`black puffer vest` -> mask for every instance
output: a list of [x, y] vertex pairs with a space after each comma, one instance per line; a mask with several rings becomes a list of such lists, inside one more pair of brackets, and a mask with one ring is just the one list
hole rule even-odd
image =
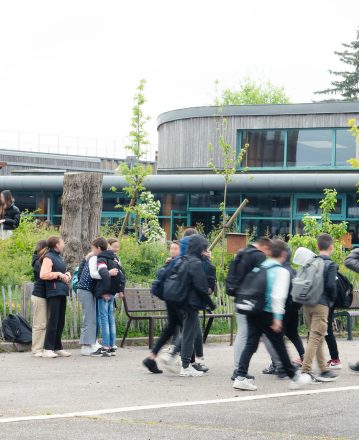
[[[49, 298], [59, 296], [68, 296], [69, 292], [69, 287], [66, 283], [61, 280], [54, 280], [46, 281], [46, 297]], [[45, 256], [45, 258], [50, 258], [53, 264], [52, 271], [57, 272], [66, 273], [66, 266], [64, 261], [60, 254], [53, 250], [50, 250]]]

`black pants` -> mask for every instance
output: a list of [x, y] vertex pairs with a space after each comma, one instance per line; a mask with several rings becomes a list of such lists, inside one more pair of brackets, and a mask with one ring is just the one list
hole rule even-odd
[[260, 339], [263, 333], [267, 336], [277, 353], [281, 361], [285, 371], [290, 378], [293, 378], [295, 374], [295, 370], [289, 358], [285, 345], [283, 337], [283, 332], [279, 333], [275, 333], [270, 327], [272, 325], [273, 317], [271, 313], [264, 312], [258, 315], [248, 316], [247, 323], [248, 321], [248, 331], [247, 342], [240, 359], [237, 374], [242, 377], [246, 377], [251, 359], [254, 353], [257, 351]]
[[[198, 315], [198, 326], [196, 326], [196, 334], [194, 342], [194, 352], [192, 355], [191, 359], [191, 363], [195, 362], [196, 357], [201, 358], [204, 356], [203, 347], [203, 337], [200, 322], [200, 318]], [[178, 353], [181, 351], [182, 341], [182, 334], [180, 334], [176, 340], [175, 343], [175, 352]]]
[[178, 333], [178, 328], [182, 326], [181, 316], [178, 311], [176, 307], [168, 303], [167, 304], [167, 312], [168, 320], [166, 328], [162, 332], [157, 341], [152, 351], [156, 356], [161, 349], [166, 343], [169, 339]]
[[302, 340], [298, 334], [299, 316], [299, 310], [294, 308], [287, 311], [284, 317], [283, 325], [285, 334], [295, 347], [301, 359], [303, 359], [305, 351]]
[[181, 309], [180, 311], [182, 318], [183, 323], [182, 332], [181, 356], [182, 364], [182, 368], [187, 368], [191, 362], [192, 357], [194, 352], [194, 347], [195, 339], [198, 334], [198, 327], [200, 326], [198, 316], [198, 310], [188, 309]]
[[339, 359], [339, 354], [336, 339], [333, 331], [334, 315], [334, 309], [330, 308], [332, 309], [329, 309], [328, 322], [328, 327], [327, 334], [325, 337], [328, 348], [330, 353], [331, 359], [335, 360]]
[[47, 323], [45, 340], [44, 347], [45, 350], [63, 350], [61, 339], [65, 323], [66, 309], [66, 296], [58, 296], [56, 297], [51, 297], [47, 299], [48, 309], [49, 318]]

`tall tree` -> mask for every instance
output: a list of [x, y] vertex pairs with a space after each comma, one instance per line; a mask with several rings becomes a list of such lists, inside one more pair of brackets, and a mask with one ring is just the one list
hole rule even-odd
[[331, 87], [324, 90], [314, 92], [315, 94], [322, 95], [334, 95], [334, 98], [339, 95], [346, 101], [354, 101], [359, 100], [359, 30], [357, 30], [357, 39], [349, 43], [341, 43], [345, 50], [339, 51], [334, 51], [335, 55], [339, 56], [340, 61], [350, 67], [350, 70], [337, 71], [329, 70], [329, 73], [338, 79], [331, 81]]
[[125, 177], [128, 184], [123, 190], [128, 196], [130, 200], [129, 205], [124, 208], [126, 214], [121, 227], [120, 240], [125, 232], [128, 225], [131, 214], [135, 216], [135, 231], [137, 235], [140, 212], [137, 203], [141, 194], [145, 189], [143, 182], [145, 177], [153, 172], [152, 166], [141, 163], [147, 152], [147, 147], [149, 144], [148, 135], [145, 129], [145, 124], [150, 118], [144, 114], [143, 107], [146, 102], [144, 91], [146, 82], [143, 78], [139, 84], [134, 99], [135, 104], [132, 109], [131, 130], [129, 136], [130, 143], [125, 147], [132, 157], [131, 164], [127, 163], [121, 163], [116, 171]]
[[226, 88], [219, 91], [219, 83], [217, 80], [215, 84], [216, 90], [216, 95], [214, 102], [214, 104], [221, 107], [227, 105], [263, 104], [287, 104], [291, 102], [283, 87], [274, 85], [271, 81], [263, 82], [264, 83], [256, 82], [248, 77], [241, 81], [238, 88], [230, 89], [232, 88]]

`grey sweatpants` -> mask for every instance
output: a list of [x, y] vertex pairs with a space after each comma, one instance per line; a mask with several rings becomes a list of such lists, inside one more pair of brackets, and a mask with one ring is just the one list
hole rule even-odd
[[92, 345], [96, 343], [97, 331], [96, 305], [96, 299], [92, 293], [86, 290], [78, 289], [77, 294], [82, 306], [82, 310], [83, 318], [82, 323], [81, 330], [80, 345]]
[[183, 309], [180, 311], [182, 318], [183, 325], [182, 334], [181, 357], [182, 363], [182, 367], [186, 368], [190, 365], [192, 355], [194, 351], [194, 345], [195, 339], [198, 334], [198, 331], [200, 331], [200, 323], [198, 317], [198, 311], [189, 309]]

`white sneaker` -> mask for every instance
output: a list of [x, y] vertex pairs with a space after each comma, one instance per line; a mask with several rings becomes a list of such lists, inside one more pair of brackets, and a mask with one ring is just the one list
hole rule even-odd
[[81, 347], [81, 355], [84, 356], [90, 356], [94, 351], [93, 347], [95, 346], [93, 345], [85, 345]]
[[237, 377], [234, 382], [233, 384], [233, 388], [238, 390], [255, 391], [257, 390], [257, 386], [255, 385], [253, 380], [245, 378], [246, 377]]
[[179, 366], [177, 361], [177, 357], [176, 357], [172, 355], [168, 352], [163, 352], [159, 357], [159, 358], [165, 368], [169, 371], [177, 374], [179, 369]]
[[102, 348], [102, 346], [96, 339], [96, 343], [92, 345], [93, 352], [98, 350], [98, 349]]
[[288, 387], [291, 390], [296, 390], [300, 388], [313, 382], [313, 378], [311, 374], [305, 373], [300, 373], [298, 370], [290, 381]]
[[193, 368], [192, 365], [190, 365], [186, 368], [181, 367], [180, 377], [199, 377], [203, 376], [203, 372], [202, 371], [198, 371]]
[[72, 354], [64, 350], [59, 350], [54, 352], [60, 357], [70, 357], [71, 355]]
[[34, 353], [33, 352], [33, 357], [38, 358], [43, 357], [43, 351], [38, 352]]
[[55, 351], [49, 350], [44, 350], [42, 356], [44, 358], [57, 358], [58, 356], [59, 355], [54, 352]]

